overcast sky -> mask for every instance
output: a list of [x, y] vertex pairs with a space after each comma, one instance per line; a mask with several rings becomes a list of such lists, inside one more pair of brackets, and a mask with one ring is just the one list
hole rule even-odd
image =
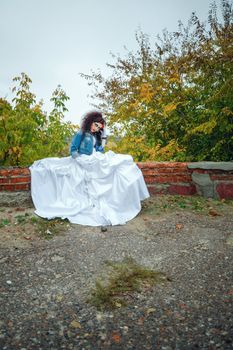
[[[135, 31], [140, 27], [142, 31], [150, 36], [152, 43], [157, 34], [161, 34], [164, 27], [171, 31], [175, 31], [179, 20], [186, 24], [192, 12], [196, 13], [201, 20], [207, 20], [208, 11], [211, 0], [0, 0], [0, 41], [1, 45], [0, 62], [0, 97], [11, 99], [12, 78], [23, 72], [27, 73], [33, 81], [32, 90], [36, 95], [38, 101], [43, 98], [45, 111], [49, 111], [51, 107], [50, 99], [53, 92], [59, 83], [71, 99], [67, 104], [69, 111], [66, 115], [66, 119], [78, 124], [82, 115], [92, 108], [87, 95], [92, 91], [85, 80], [79, 76], [80, 72], [88, 74], [93, 70], [100, 69], [102, 73], [107, 74], [106, 63], [112, 60], [110, 52], [119, 53], [122, 57], [125, 53], [124, 46], [131, 50], [137, 50], [137, 44], [135, 38]], [[220, 0], [215, 1], [218, 5]]]

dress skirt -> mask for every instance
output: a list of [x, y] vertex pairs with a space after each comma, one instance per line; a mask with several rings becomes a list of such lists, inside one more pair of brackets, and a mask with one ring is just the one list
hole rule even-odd
[[67, 219], [72, 223], [93, 226], [118, 225], [123, 224], [135, 217], [141, 211], [141, 201], [150, 196], [141, 171], [135, 163], [130, 155], [116, 154], [111, 151], [105, 153], [95, 152], [91, 155], [79, 155], [75, 160], [71, 157], [57, 158], [46, 158], [41, 160], [35, 161], [30, 168], [31, 174], [31, 193], [33, 202], [36, 209], [35, 213], [41, 217], [49, 219], [58, 218]]

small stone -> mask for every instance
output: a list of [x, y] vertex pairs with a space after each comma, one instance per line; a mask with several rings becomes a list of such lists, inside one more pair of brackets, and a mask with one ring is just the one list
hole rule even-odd
[[56, 295], [56, 302], [61, 302], [64, 298], [62, 295]]
[[53, 262], [57, 262], [65, 260], [64, 259], [64, 258], [58, 255], [55, 255], [51, 257], [51, 259]]
[[74, 320], [70, 323], [70, 326], [73, 328], [81, 328], [81, 325], [78, 321]]
[[115, 306], [118, 308], [121, 308], [122, 306], [122, 304], [118, 302], [115, 302]]
[[101, 226], [101, 232], [106, 232], [107, 231], [107, 227], [105, 226]]
[[27, 240], [31, 240], [31, 237], [29, 236], [24, 236], [24, 239]]
[[233, 246], [233, 235], [231, 235], [227, 238], [226, 243], [228, 245]]
[[128, 326], [123, 326], [123, 333], [126, 334], [128, 333], [128, 328], [129, 330]]
[[148, 308], [146, 311], [147, 316], [148, 315], [155, 312], [157, 310], [154, 308]]
[[102, 332], [100, 332], [99, 335], [101, 340], [105, 340], [107, 338], [107, 334]]
[[5, 282], [9, 285], [13, 284], [12, 283], [12, 281], [8, 280]]
[[103, 314], [101, 313], [97, 313], [96, 315], [96, 319], [99, 321], [101, 321], [103, 318]]

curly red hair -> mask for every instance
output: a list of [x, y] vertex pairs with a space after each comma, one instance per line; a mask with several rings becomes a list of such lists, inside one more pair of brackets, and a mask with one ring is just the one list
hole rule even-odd
[[91, 126], [93, 122], [97, 122], [102, 124], [104, 129], [104, 127], [105, 121], [101, 112], [97, 111], [91, 111], [93, 112], [88, 112], [85, 116], [82, 122], [81, 129], [83, 133], [88, 132], [91, 130]]

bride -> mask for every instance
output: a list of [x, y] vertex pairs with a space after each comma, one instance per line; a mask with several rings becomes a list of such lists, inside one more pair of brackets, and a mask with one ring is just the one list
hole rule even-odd
[[31, 174], [31, 195], [36, 209], [35, 213], [44, 218], [51, 219], [59, 217], [63, 219], [67, 219], [72, 223], [93, 226], [100, 226], [124, 224], [136, 216], [141, 211], [141, 200], [150, 197], [141, 171], [137, 166], [130, 155], [116, 154], [111, 151], [104, 153], [102, 145], [104, 139], [105, 123], [101, 112], [95, 111], [86, 114], [83, 120], [80, 131], [75, 135], [71, 143], [70, 150], [71, 156], [62, 158], [46, 158], [41, 160], [35, 161], [30, 168]]

